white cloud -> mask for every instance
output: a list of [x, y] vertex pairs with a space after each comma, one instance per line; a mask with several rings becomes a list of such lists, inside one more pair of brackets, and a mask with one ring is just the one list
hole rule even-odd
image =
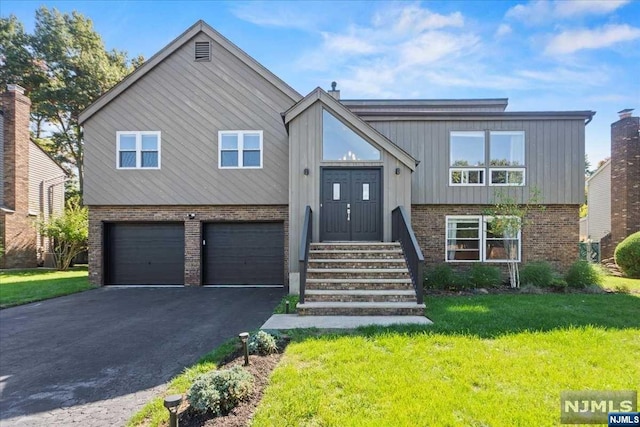
[[511, 8], [506, 12], [505, 17], [511, 19], [522, 21], [527, 24], [532, 25], [542, 24], [560, 20], [569, 19], [589, 15], [605, 15], [612, 12], [628, 3], [630, 0], [557, 0], [553, 1], [545, 0], [534, 0], [524, 4], [519, 4]]
[[373, 23], [376, 27], [386, 27], [390, 26], [396, 34], [419, 33], [426, 30], [433, 30], [451, 27], [464, 27], [464, 16], [459, 12], [455, 12], [448, 15], [438, 14], [414, 4], [399, 8], [388, 9], [380, 12], [374, 16]]
[[495, 36], [498, 37], [503, 37], [512, 33], [512, 29], [510, 25], [503, 23], [501, 24], [500, 24], [496, 31]]
[[545, 53], [554, 55], [559, 54], [569, 54], [580, 50], [605, 48], [623, 42], [632, 41], [640, 38], [640, 29], [625, 24], [623, 25], [610, 25], [594, 29], [587, 29], [567, 30], [551, 38], [545, 49]]
[[369, 41], [354, 34], [337, 34], [325, 32], [321, 33], [324, 40], [324, 48], [329, 54], [370, 54], [375, 52], [378, 50], [376, 46], [370, 43]]
[[271, 27], [296, 29], [301, 30], [310, 31], [317, 27], [318, 21], [318, 15], [308, 8], [304, 10], [295, 7], [295, 3], [285, 3], [256, 1], [258, 2], [237, 2], [232, 5], [230, 12], [240, 19], [260, 26]]

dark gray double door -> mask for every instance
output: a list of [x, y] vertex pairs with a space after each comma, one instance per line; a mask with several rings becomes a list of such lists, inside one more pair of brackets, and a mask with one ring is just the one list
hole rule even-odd
[[381, 168], [323, 168], [321, 176], [321, 196], [320, 237], [321, 241], [382, 241], [382, 215]]

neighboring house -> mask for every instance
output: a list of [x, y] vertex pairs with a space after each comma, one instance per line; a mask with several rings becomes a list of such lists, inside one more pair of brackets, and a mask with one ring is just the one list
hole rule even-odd
[[592, 177], [587, 180], [587, 192], [588, 216], [584, 219], [586, 236], [592, 241], [601, 243], [601, 259], [612, 258], [616, 246], [629, 235], [640, 230], [640, 117], [632, 117], [633, 109], [626, 109], [619, 112], [620, 118], [611, 125], [611, 158], [599, 167]]
[[24, 89], [16, 85], [9, 85], [7, 91], [2, 93], [0, 161], [0, 240], [4, 253], [0, 260], [0, 268], [30, 268], [49, 261], [50, 241], [37, 233], [35, 222], [38, 218], [46, 219], [53, 215], [62, 214], [64, 207], [64, 183], [66, 176], [65, 171], [37, 145], [30, 140], [29, 126], [31, 101], [24, 94]]
[[588, 212], [587, 217], [583, 218], [585, 226], [584, 235], [586, 240], [598, 242], [611, 231], [611, 159], [608, 159], [586, 180]]
[[541, 190], [545, 211], [533, 210], [521, 234], [513, 237], [520, 249], [520, 261], [547, 260], [564, 269], [577, 258], [579, 204], [584, 201], [584, 130], [594, 113], [590, 111], [540, 112], [506, 112], [507, 99], [449, 100], [340, 100], [340, 91], [316, 89], [304, 97], [201, 20], [80, 114], [85, 136], [85, 176], [84, 199], [90, 215], [89, 259], [90, 281], [95, 284], [285, 284], [293, 294], [299, 291], [299, 252], [306, 206], [312, 208], [312, 241], [391, 241], [393, 209], [404, 206], [428, 266], [446, 262], [465, 269], [473, 262], [505, 263], [503, 238], [491, 232], [490, 218], [484, 216], [500, 189], [525, 202], [534, 188]]

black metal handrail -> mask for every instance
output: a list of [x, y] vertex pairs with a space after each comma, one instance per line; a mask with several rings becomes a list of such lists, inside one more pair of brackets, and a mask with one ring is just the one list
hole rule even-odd
[[305, 216], [301, 235], [301, 239], [299, 251], [299, 271], [300, 277], [299, 302], [303, 305], [305, 298], [306, 277], [309, 253], [309, 249], [312, 238], [313, 220], [311, 207], [307, 205], [305, 211]]
[[418, 304], [423, 304], [423, 279], [424, 257], [418, 243], [414, 232], [411, 227], [405, 210], [403, 206], [398, 206], [392, 212], [392, 241], [400, 241], [408, 265], [413, 285], [415, 289]]

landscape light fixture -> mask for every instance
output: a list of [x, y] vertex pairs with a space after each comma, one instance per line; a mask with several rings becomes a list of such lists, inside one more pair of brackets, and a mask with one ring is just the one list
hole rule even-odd
[[165, 397], [164, 401], [164, 405], [170, 413], [169, 427], [178, 427], [178, 416], [177, 418], [178, 409], [183, 399], [182, 395], [177, 394], [175, 395], [170, 395]]
[[239, 334], [239, 338], [242, 344], [243, 349], [244, 359], [245, 359], [244, 366], [248, 366], [249, 364], [248, 344], [249, 334], [248, 332], [244, 332]]

